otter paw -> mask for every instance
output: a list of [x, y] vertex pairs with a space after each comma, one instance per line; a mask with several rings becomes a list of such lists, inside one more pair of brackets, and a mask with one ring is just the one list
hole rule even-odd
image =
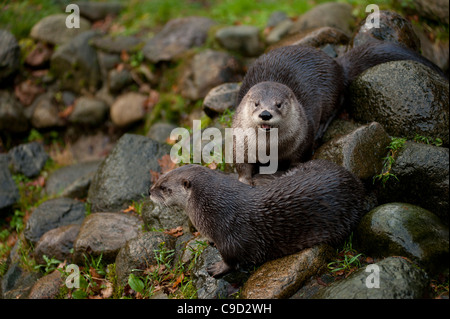
[[218, 278], [224, 275], [230, 271], [231, 269], [225, 262], [221, 261], [219, 262], [217, 262], [209, 266], [207, 269], [208, 274], [215, 278]]

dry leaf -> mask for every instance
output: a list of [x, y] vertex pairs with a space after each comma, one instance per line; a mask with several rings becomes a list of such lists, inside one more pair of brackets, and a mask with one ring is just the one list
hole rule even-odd
[[158, 162], [161, 168], [161, 173], [163, 174], [168, 172], [176, 168], [177, 166], [177, 164], [172, 161], [170, 155], [168, 154], [165, 155], [160, 158], [162, 159], [158, 159]]
[[123, 62], [128, 62], [130, 58], [130, 57], [126, 50], [122, 50], [121, 53], [120, 57]]
[[127, 206], [129, 207], [121, 212], [127, 213], [130, 212], [136, 212], [134, 205], [130, 205], [131, 206]]
[[179, 237], [183, 235], [183, 230], [182, 226], [178, 226], [178, 227], [172, 229], [166, 230], [165, 229], [164, 233], [175, 237]]
[[207, 167], [213, 170], [217, 169], [218, 165], [217, 167], [217, 163], [213, 162], [211, 162]]
[[58, 115], [60, 118], [68, 118], [73, 111], [74, 109], [74, 105], [69, 105], [71, 106], [66, 107], [63, 111], [59, 112]]
[[156, 183], [156, 182], [159, 178], [161, 174], [158, 172], [151, 170], [150, 171], [151, 178], [151, 182], [152, 184]]
[[182, 274], [177, 278], [172, 287], [173, 288], [175, 288], [183, 281], [184, 277], [184, 273], [180, 273]]
[[112, 297], [113, 293], [113, 287], [111, 283], [110, 282], [106, 282], [106, 288], [105, 288], [101, 290], [101, 294], [102, 298], [106, 299]]

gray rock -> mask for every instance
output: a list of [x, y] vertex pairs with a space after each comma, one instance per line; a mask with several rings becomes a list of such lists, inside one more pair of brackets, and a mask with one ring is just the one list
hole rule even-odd
[[347, 3], [328, 2], [316, 6], [298, 18], [291, 30], [291, 33], [294, 33], [307, 30], [308, 29], [320, 27], [333, 27], [341, 30], [347, 34], [351, 34], [352, 25], [354, 20], [352, 14], [353, 7]]
[[422, 298], [426, 295], [429, 283], [427, 275], [424, 271], [405, 259], [400, 257], [389, 257], [375, 264], [379, 269], [379, 288], [369, 288], [365, 285], [367, 281], [373, 284], [374, 282], [370, 276], [374, 274], [373, 270], [366, 271], [365, 267], [351, 274], [348, 278], [338, 281], [323, 289], [314, 298], [333, 299], [417, 299]]
[[85, 217], [86, 210], [84, 203], [68, 198], [58, 198], [54, 199], [48, 200], [39, 205], [33, 212], [27, 222], [24, 232], [25, 238], [33, 244], [37, 243], [43, 234], [52, 229], [71, 224], [81, 224]]
[[105, 36], [92, 39], [92, 45], [96, 48], [106, 52], [120, 54], [124, 51], [129, 53], [136, 52], [145, 43], [141, 39], [131, 36], [118, 36], [114, 37], [110, 35], [105, 35]]
[[429, 211], [413, 205], [402, 203], [391, 203], [377, 207], [364, 216], [356, 232], [359, 249], [369, 255], [374, 257], [403, 256], [410, 258], [415, 262], [420, 264], [429, 272], [436, 273], [440, 271], [448, 270], [449, 266], [448, 262], [449, 256], [449, 229], [441, 223], [437, 217]]
[[430, 211], [439, 217], [444, 224], [449, 225], [449, 149], [435, 146], [412, 142], [408, 141], [398, 153], [390, 171], [397, 179], [391, 178], [386, 182], [384, 188], [379, 188], [379, 199], [380, 203], [386, 203], [396, 201], [409, 203], [417, 205]]
[[9, 170], [9, 156], [4, 154], [0, 154], [0, 212], [8, 209], [20, 199], [20, 194], [16, 184], [12, 178], [12, 176]]
[[146, 135], [148, 137], [160, 143], [166, 143], [173, 129], [177, 128], [177, 126], [169, 123], [164, 123], [158, 122], [151, 126], [149, 130]]
[[59, 111], [57, 107], [53, 101], [53, 94], [50, 92], [48, 92], [43, 94], [36, 98], [32, 105], [28, 107], [26, 111], [26, 115], [29, 116], [32, 126], [36, 128], [51, 128], [61, 126], [64, 124], [62, 120], [59, 116]]
[[170, 20], [158, 34], [148, 41], [143, 49], [144, 57], [154, 64], [161, 61], [172, 61], [191, 48], [201, 46], [205, 43], [210, 27], [216, 23], [208, 18], [198, 17], [187, 17]]
[[101, 81], [101, 75], [96, 52], [94, 48], [90, 46], [90, 41], [100, 34], [95, 31], [88, 31], [78, 35], [66, 43], [57, 48], [52, 57], [51, 62], [51, 70], [60, 79], [60, 85], [62, 89], [69, 89], [78, 93], [85, 89], [94, 93], [99, 86]]
[[13, 94], [7, 91], [0, 91], [0, 130], [4, 131], [2, 130], [13, 132], [23, 132], [27, 130], [29, 126], [27, 118], [25, 114], [23, 105], [17, 100]]
[[29, 178], [37, 177], [40, 173], [40, 172], [45, 165], [49, 157], [47, 153], [46, 153], [42, 144], [37, 142], [32, 142], [30, 143], [22, 144], [12, 148], [9, 152], [10, 159], [14, 172], [22, 174]]
[[332, 140], [320, 147], [314, 155], [314, 159], [325, 159], [333, 162], [345, 168], [354, 174], [359, 178], [363, 180], [367, 180], [380, 173], [383, 166], [383, 159], [387, 154], [387, 147], [391, 140], [380, 124], [375, 122], [358, 128], [352, 132], [344, 136]]
[[17, 41], [13, 35], [9, 31], [0, 29], [0, 83], [11, 75], [15, 73], [18, 69], [20, 64], [20, 48]]
[[79, 198], [86, 198], [88, 190], [93, 177], [101, 162], [98, 159], [97, 161], [93, 161], [74, 164], [56, 170], [50, 174], [46, 181], [45, 190], [48, 195], [53, 196], [57, 195], [62, 197]]
[[94, 257], [102, 256], [102, 260], [107, 263], [113, 263], [120, 249], [130, 240], [139, 236], [142, 232], [142, 224], [140, 219], [134, 216], [122, 213], [114, 213], [105, 212], [101, 213], [93, 213], [86, 217], [82, 224], [77, 237], [74, 242], [74, 246], [73, 259], [75, 263], [83, 263], [85, 254]]
[[239, 26], [231, 26], [223, 28], [217, 31], [215, 35], [215, 39], [219, 42], [221, 46], [228, 50], [236, 52], [245, 56], [257, 56], [263, 52], [263, 46], [259, 38], [259, 29], [254, 26], [241, 25]]
[[283, 22], [284, 21], [289, 19], [286, 13], [282, 11], [275, 11], [270, 15], [267, 23], [267, 27], [274, 27]]
[[75, 3], [79, 6], [80, 11], [80, 15], [92, 21], [100, 20], [106, 18], [107, 15], [116, 16], [120, 13], [123, 8], [123, 4], [119, 2], [101, 2], [85, 1]]
[[444, 0], [413, 0], [415, 11], [421, 16], [432, 20], [441, 22], [448, 25], [449, 23], [449, 5], [448, 1]]
[[73, 248], [73, 244], [79, 232], [80, 228], [80, 224], [71, 224], [52, 229], [43, 234], [39, 241], [37, 243], [34, 249], [33, 254], [37, 264], [45, 264], [44, 255], [50, 258], [54, 258], [62, 262], [66, 259], [69, 263], [71, 260], [71, 249]]
[[13, 262], [9, 267], [7, 271], [2, 278], [1, 285], [1, 290], [3, 294], [2, 299], [25, 299], [29, 296], [30, 291], [35, 283], [39, 278], [39, 274], [35, 272], [32, 272], [22, 267], [19, 262]]
[[187, 230], [189, 226], [189, 219], [185, 211], [179, 208], [156, 205], [148, 198], [143, 204], [142, 209], [142, 217], [147, 228], [150, 229], [154, 228], [157, 229], [170, 229], [182, 226]]
[[54, 270], [53, 272], [40, 278], [32, 287], [28, 296], [28, 299], [55, 299], [58, 295], [60, 293], [60, 289], [63, 285], [62, 275], [59, 270]]
[[108, 113], [109, 109], [108, 105], [103, 101], [99, 99], [87, 97], [81, 97], [76, 100], [72, 113], [69, 115], [68, 120], [71, 123], [93, 126], [96, 126], [102, 123], [105, 119]]
[[324, 144], [329, 141], [333, 139], [336, 139], [345, 135], [349, 134], [354, 131], [360, 127], [360, 125], [351, 121], [339, 119], [340, 118], [335, 118], [330, 124], [324, 134], [322, 138], [322, 143]]
[[378, 65], [364, 72], [351, 83], [349, 90], [349, 110], [356, 121], [364, 122], [375, 121], [381, 124], [390, 135], [406, 137], [412, 139], [418, 134], [434, 138], [440, 137], [445, 144], [449, 144], [449, 82], [429, 68], [419, 63], [411, 61], [396, 61]]
[[116, 271], [118, 282], [125, 287], [130, 273], [139, 274], [139, 272], [135, 272], [132, 270], [144, 270], [152, 266], [158, 266], [158, 261], [156, 258], [157, 251], [163, 249], [167, 251], [174, 250], [175, 238], [161, 232], [152, 231], [150, 232], [146, 232], [139, 236], [128, 241], [120, 250], [115, 260], [116, 266]]
[[160, 167], [157, 160], [170, 152], [170, 146], [161, 144], [143, 136], [129, 134], [125, 134], [120, 139], [110, 154], [102, 163], [96, 173], [89, 189], [88, 196], [88, 200], [92, 205], [92, 211], [100, 211], [117, 210], [133, 200], [140, 200], [143, 196], [147, 196], [149, 187], [151, 186], [150, 174], [150, 170], [160, 172]]
[[186, 98], [193, 100], [204, 98], [211, 89], [221, 84], [228, 82], [239, 82], [242, 78], [242, 71], [239, 62], [232, 56], [225, 52], [216, 51], [208, 49], [195, 55], [183, 74], [180, 80], [181, 95]]
[[288, 19], [281, 22], [273, 28], [267, 36], [265, 41], [269, 44], [272, 44], [277, 42], [281, 40], [285, 35], [287, 35], [294, 24], [290, 19]]
[[108, 88], [111, 93], [118, 93], [127, 86], [132, 83], [133, 83], [133, 79], [131, 74], [128, 70], [124, 69], [120, 71], [116, 70], [117, 69], [113, 69], [109, 71], [108, 76]]
[[241, 297], [245, 299], [277, 299], [288, 298], [294, 294], [311, 276], [315, 276], [327, 269], [327, 264], [333, 255], [333, 249], [327, 245], [319, 245], [288, 256], [267, 262], [257, 269], [246, 282], [243, 287], [241, 293]]
[[56, 14], [47, 16], [34, 25], [30, 32], [30, 36], [34, 39], [41, 41], [47, 42], [56, 45], [60, 45], [66, 43], [70, 41], [78, 35], [90, 29], [91, 25], [89, 21], [85, 19], [80, 17], [80, 28], [67, 28], [66, 25], [67, 14], [61, 13], [63, 14]]
[[367, 18], [361, 22], [361, 24], [358, 30], [352, 40], [353, 47], [364, 45], [373, 39], [377, 39], [383, 41], [397, 43], [407, 47], [417, 52], [420, 52], [420, 41], [413, 28], [412, 24], [402, 16], [395, 12], [381, 10], [383, 11], [379, 11], [379, 18], [380, 28], [370, 28], [366, 24]]
[[203, 104], [203, 109], [208, 116], [212, 118], [222, 113], [228, 109], [233, 109], [236, 107], [237, 99], [240, 87], [240, 83], [224, 83], [210, 90], [204, 99]]

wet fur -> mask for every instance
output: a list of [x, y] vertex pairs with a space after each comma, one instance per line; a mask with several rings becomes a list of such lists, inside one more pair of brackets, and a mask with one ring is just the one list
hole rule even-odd
[[[285, 96], [295, 96], [295, 100], [285, 106], [291, 108], [288, 116], [284, 117], [283, 125], [279, 127], [279, 141], [278, 152], [280, 164], [285, 163], [285, 167], [292, 167], [299, 163], [308, 160], [312, 154], [315, 142], [320, 139], [331, 121], [340, 109], [344, 99], [344, 93], [349, 84], [360, 74], [367, 69], [382, 63], [399, 60], [414, 60], [428, 66], [445, 77], [442, 71], [430, 61], [415, 52], [397, 44], [373, 40], [373, 42], [351, 50], [340, 58], [334, 59], [325, 54], [322, 50], [307, 46], [296, 45], [278, 48], [263, 55], [256, 60], [249, 69], [244, 79], [238, 96], [237, 107], [233, 120], [232, 128], [257, 128], [254, 118], [249, 116], [249, 112], [276, 111], [275, 104], [276, 100], [283, 100]], [[236, 166], [241, 181], [252, 184], [252, 177], [259, 165], [246, 162]], [[271, 85], [277, 86], [277, 90], [272, 90], [267, 94]], [[286, 136], [286, 130], [299, 132]], [[259, 101], [260, 105], [255, 108], [254, 101]]]
[[297, 252], [321, 243], [335, 244], [344, 240], [359, 221], [363, 213], [364, 188], [360, 181], [345, 169], [330, 162], [322, 160], [315, 160], [303, 164], [284, 175], [275, 179], [266, 185], [252, 187], [222, 173], [197, 165], [187, 165], [174, 170], [162, 176], [150, 190], [152, 200], [168, 206], [179, 206], [185, 209], [195, 227], [217, 246], [224, 262], [213, 265], [209, 270], [210, 274], [217, 276], [243, 265], [256, 264]]

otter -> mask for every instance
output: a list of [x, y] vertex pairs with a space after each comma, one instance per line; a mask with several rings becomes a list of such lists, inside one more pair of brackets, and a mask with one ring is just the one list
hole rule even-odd
[[[419, 54], [400, 45], [373, 39], [371, 43], [353, 49], [335, 60], [321, 50], [313, 47], [298, 45], [280, 47], [261, 56], [252, 64], [244, 78], [238, 95], [237, 106], [232, 122], [232, 128], [254, 129], [267, 135], [273, 127], [278, 129], [278, 166], [282, 171], [310, 159], [316, 144], [320, 139], [330, 123], [340, 110], [343, 103], [347, 87], [362, 72], [378, 64], [399, 60], [412, 60], [422, 63], [438, 72], [441, 76], [446, 77], [440, 68]], [[246, 156], [243, 163], [236, 163], [236, 143], [244, 143], [243, 148], [247, 154], [247, 143], [245, 139], [234, 142], [234, 157], [236, 169], [239, 175], [239, 180], [248, 184], [253, 184], [252, 178], [260, 164], [257, 157], [255, 163], [249, 163]], [[266, 142], [266, 153], [269, 153], [269, 144]]]
[[360, 180], [347, 170], [331, 162], [323, 160], [314, 160], [302, 164], [264, 185], [251, 186], [240, 182], [235, 178], [220, 172], [198, 165], [189, 164], [175, 169], [161, 176], [149, 190], [151, 201], [167, 206], [175, 206], [183, 208], [198, 231], [215, 244], [221, 255], [223, 260], [208, 267], [208, 273], [214, 277], [218, 277], [232, 270], [252, 264], [260, 264], [266, 261], [294, 253], [321, 243], [336, 244], [345, 239], [357, 224], [364, 213], [364, 204], [365, 190]]

